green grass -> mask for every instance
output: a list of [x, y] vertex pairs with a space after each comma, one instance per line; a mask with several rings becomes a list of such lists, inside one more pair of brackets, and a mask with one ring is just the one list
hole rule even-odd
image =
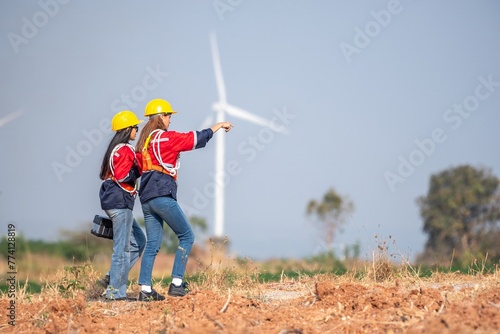
[[[321, 274], [332, 274], [340, 276], [345, 274], [347, 270], [343, 269], [333, 269], [329, 271], [325, 270], [317, 270], [313, 271], [309, 270], [285, 270], [277, 272], [271, 272], [267, 271], [258, 273], [252, 273], [247, 275], [248, 278], [255, 282], [263, 283], [280, 282], [283, 278], [288, 279], [299, 279], [302, 277], [312, 277]], [[230, 287], [244, 276], [244, 274], [228, 271], [222, 274], [224, 276], [219, 278], [225, 285]], [[207, 275], [202, 273], [188, 276], [185, 278], [189, 282], [199, 284], [203, 284], [207, 279]], [[171, 282], [171, 278], [165, 278], [159, 281], [162, 286], [168, 286]]]
[[[337, 276], [350, 275], [356, 279], [361, 279], [366, 276], [371, 263], [366, 263], [365, 269], [353, 270], [347, 269], [345, 264], [328, 255], [323, 255], [305, 260], [307, 264], [301, 263], [289, 262], [285, 260], [265, 264], [259, 268], [248, 268], [248, 262], [241, 262], [242, 268], [226, 268], [218, 272], [203, 272], [186, 276], [187, 281], [202, 287], [234, 287], [243, 284], [248, 286], [253, 284], [279, 282], [286, 280], [292, 280], [320, 275], [333, 275]], [[465, 267], [455, 263], [450, 266], [438, 266], [420, 265], [407, 272], [420, 278], [429, 278], [438, 273], [444, 274], [457, 273], [476, 276], [497, 273], [499, 265], [490, 261], [485, 262], [476, 261]], [[17, 291], [25, 291], [30, 294], [36, 294], [41, 292], [42, 288], [51, 283], [39, 283], [35, 281], [22, 282], [18, 281], [15, 286]], [[8, 291], [8, 286], [4, 278], [0, 283], [0, 292], [5, 295]], [[172, 278], [169, 277], [155, 281], [163, 286], [169, 286]], [[87, 275], [78, 278], [82, 286], [88, 279]], [[398, 273], [398, 269], [405, 269], [404, 267], [394, 266], [393, 271]], [[80, 266], [71, 266], [75, 268]]]
[[[32, 294], [41, 292], [42, 285], [39, 284], [34, 282], [29, 282], [28, 280], [28, 283], [19, 283], [19, 287], [16, 287], [16, 291], [19, 289], [24, 289], [26, 286], [26, 292]], [[5, 293], [7, 293], [8, 289], [8, 285], [1, 283], [0, 286], [0, 292]]]
[[424, 277], [430, 277], [434, 274], [439, 272], [440, 273], [458, 273], [468, 275], [472, 275], [489, 274], [493, 273], [497, 270], [497, 266], [493, 264], [489, 263], [484, 265], [472, 265], [465, 267], [455, 264], [450, 267], [434, 266], [420, 266], [419, 277], [423, 278]]

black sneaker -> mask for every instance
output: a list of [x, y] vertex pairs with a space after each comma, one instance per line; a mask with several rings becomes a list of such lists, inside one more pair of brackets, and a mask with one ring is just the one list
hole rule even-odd
[[153, 288], [151, 292], [149, 292], [141, 291], [139, 295], [139, 301], [160, 301], [165, 299], [164, 295], [158, 294]]
[[168, 295], [173, 296], [180, 297], [184, 296], [191, 291], [189, 290], [188, 286], [188, 284], [187, 282], [183, 282], [180, 286], [177, 286], [172, 283], [170, 284], [168, 292]]
[[107, 288], [110, 282], [110, 277], [111, 276], [107, 275], [103, 278], [98, 280], [97, 283], [102, 286], [102, 287]]

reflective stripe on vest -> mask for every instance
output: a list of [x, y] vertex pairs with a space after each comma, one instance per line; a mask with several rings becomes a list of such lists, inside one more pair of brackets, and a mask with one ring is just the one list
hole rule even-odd
[[135, 152], [133, 148], [130, 144], [126, 144], [122, 143], [115, 146], [115, 147], [111, 153], [109, 163], [110, 170], [111, 172], [111, 176], [109, 176], [109, 179], [113, 180], [121, 189], [129, 193], [134, 196], [137, 194], [137, 183], [133, 186], [127, 183], [123, 182], [119, 182], [114, 175], [114, 171], [113, 158], [116, 152], [121, 148], [125, 146], [131, 149], [135, 157]]
[[[169, 175], [177, 181], [177, 169], [180, 167], [178, 162], [175, 167], [163, 163], [161, 156], [159, 142], [159, 138], [162, 134], [162, 130], [154, 130], [147, 138], [144, 146], [142, 150], [142, 168], [144, 173], [148, 171], [153, 170]], [[158, 153], [155, 151], [155, 147], [153, 145], [153, 153], [156, 159], [161, 165], [153, 165], [148, 149], [150, 143], [151, 137], [154, 133], [156, 133], [153, 141], [157, 141], [158, 145], [157, 149]]]

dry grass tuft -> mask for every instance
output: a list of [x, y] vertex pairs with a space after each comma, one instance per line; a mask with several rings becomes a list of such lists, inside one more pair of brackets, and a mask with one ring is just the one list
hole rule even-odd
[[74, 298], [79, 295], [83, 294], [85, 298], [92, 300], [98, 299], [102, 292], [102, 288], [97, 283], [99, 276], [90, 262], [85, 264], [65, 266], [63, 270], [58, 271], [49, 278], [45, 279], [45, 284], [43, 285], [41, 294], [55, 298]]
[[368, 277], [376, 282], [383, 282], [391, 280], [394, 278], [394, 272], [392, 263], [386, 259], [382, 258], [374, 259], [372, 265], [372, 266], [368, 272]]
[[388, 249], [389, 249], [388, 244], [386, 240], [378, 240], [378, 235], [375, 235], [375, 239], [378, 243], [376, 251], [372, 251], [372, 261], [371, 265], [367, 270], [367, 277], [375, 282], [383, 282], [391, 280], [395, 277], [395, 272], [394, 267], [390, 259]]

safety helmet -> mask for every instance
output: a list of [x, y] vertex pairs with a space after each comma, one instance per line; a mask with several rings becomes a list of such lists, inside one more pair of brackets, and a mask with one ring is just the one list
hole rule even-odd
[[150, 116], [158, 114], [166, 113], [167, 114], [174, 114], [177, 112], [172, 109], [170, 103], [165, 100], [161, 99], [154, 99], [150, 101], [149, 101], [145, 108], [145, 112], [144, 116]]
[[117, 131], [133, 126], [135, 126], [143, 122], [143, 120], [139, 120], [133, 112], [126, 110], [116, 113], [111, 122], [111, 127], [112, 131]]

